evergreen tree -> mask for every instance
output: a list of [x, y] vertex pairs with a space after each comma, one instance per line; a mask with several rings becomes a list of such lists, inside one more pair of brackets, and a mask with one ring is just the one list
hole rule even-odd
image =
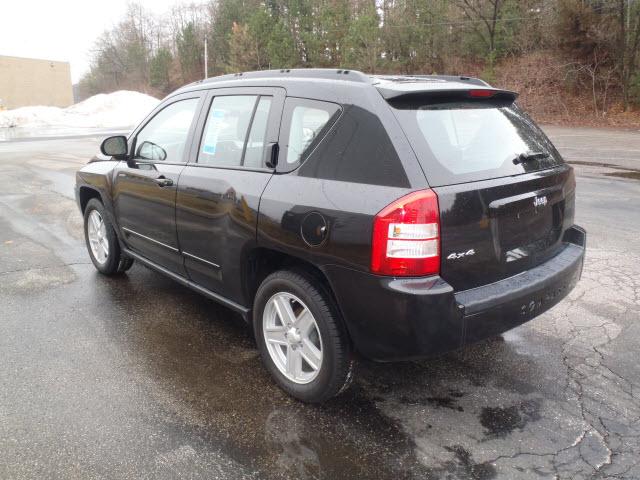
[[155, 88], [163, 92], [167, 90], [171, 84], [170, 73], [171, 66], [173, 59], [170, 51], [166, 48], [160, 48], [151, 59], [150, 64], [150, 85]]

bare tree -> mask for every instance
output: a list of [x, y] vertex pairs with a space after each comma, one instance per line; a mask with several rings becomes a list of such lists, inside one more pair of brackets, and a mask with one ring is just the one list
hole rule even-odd
[[496, 32], [502, 8], [504, 4], [504, 0], [457, 0], [457, 5], [461, 10], [470, 23], [473, 30], [480, 37], [487, 47], [490, 58], [494, 57], [496, 46]]
[[622, 92], [623, 102], [625, 111], [628, 108], [630, 99], [630, 88], [634, 75], [636, 75], [638, 67], [638, 55], [640, 47], [640, 8], [637, 3], [630, 0], [618, 0], [617, 9], [617, 13], [619, 24], [618, 57], [618, 67]]

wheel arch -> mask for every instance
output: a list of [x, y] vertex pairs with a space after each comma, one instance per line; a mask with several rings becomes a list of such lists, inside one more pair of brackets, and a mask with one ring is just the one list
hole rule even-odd
[[84, 214], [86, 207], [88, 203], [91, 199], [96, 198], [104, 205], [104, 202], [100, 193], [97, 189], [89, 186], [80, 186], [78, 192], [78, 199], [81, 212]]
[[348, 324], [345, 320], [344, 316], [336, 297], [332, 286], [327, 275], [321, 268], [302, 258], [272, 249], [261, 247], [253, 249], [246, 257], [243, 268], [244, 276], [244, 291], [253, 312], [253, 300], [260, 285], [268, 275], [279, 270], [290, 270], [309, 277], [320, 284], [330, 297], [341, 321], [349, 337], [349, 341], [352, 342]]
[[84, 216], [88, 202], [94, 198], [101, 202], [105, 210], [105, 213], [112, 225], [121, 248], [126, 247], [122, 240], [114, 210], [113, 209], [113, 205], [106, 192], [101, 188], [92, 184], [82, 184], [77, 187], [77, 201], [82, 215]]

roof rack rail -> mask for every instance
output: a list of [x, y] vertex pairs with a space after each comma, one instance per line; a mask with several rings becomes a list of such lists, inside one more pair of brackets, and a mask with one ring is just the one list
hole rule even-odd
[[213, 77], [198, 81], [193, 83], [211, 83], [223, 81], [246, 79], [275, 78], [307, 78], [337, 80], [350, 81], [362, 83], [371, 83], [370, 77], [357, 70], [320, 68], [301, 68], [299, 69], [286, 69], [257, 71], [241, 72]]
[[461, 82], [467, 82], [475, 85], [484, 86], [490, 86], [490, 84], [483, 80], [478, 78], [468, 76], [460, 75], [409, 75], [410, 77], [439, 80]]
[[460, 83], [469, 83], [473, 85], [491, 87], [491, 85], [481, 79], [467, 76], [457, 75], [383, 75], [375, 75], [372, 77], [374, 81], [379, 80], [393, 82], [407, 83], [419, 81], [457, 82]]

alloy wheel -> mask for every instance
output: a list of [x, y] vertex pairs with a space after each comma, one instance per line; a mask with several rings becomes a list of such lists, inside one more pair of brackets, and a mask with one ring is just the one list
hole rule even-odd
[[315, 318], [307, 306], [295, 295], [285, 292], [279, 292], [272, 296], [265, 305], [263, 316], [263, 333], [266, 346], [270, 356], [279, 371], [288, 379], [298, 384], [306, 384], [314, 380], [321, 370], [323, 357], [322, 339]]
[[98, 210], [92, 210], [89, 215], [87, 227], [87, 235], [92, 254], [98, 263], [102, 265], [106, 263], [109, 253], [109, 242], [107, 237], [106, 226], [102, 217]]

